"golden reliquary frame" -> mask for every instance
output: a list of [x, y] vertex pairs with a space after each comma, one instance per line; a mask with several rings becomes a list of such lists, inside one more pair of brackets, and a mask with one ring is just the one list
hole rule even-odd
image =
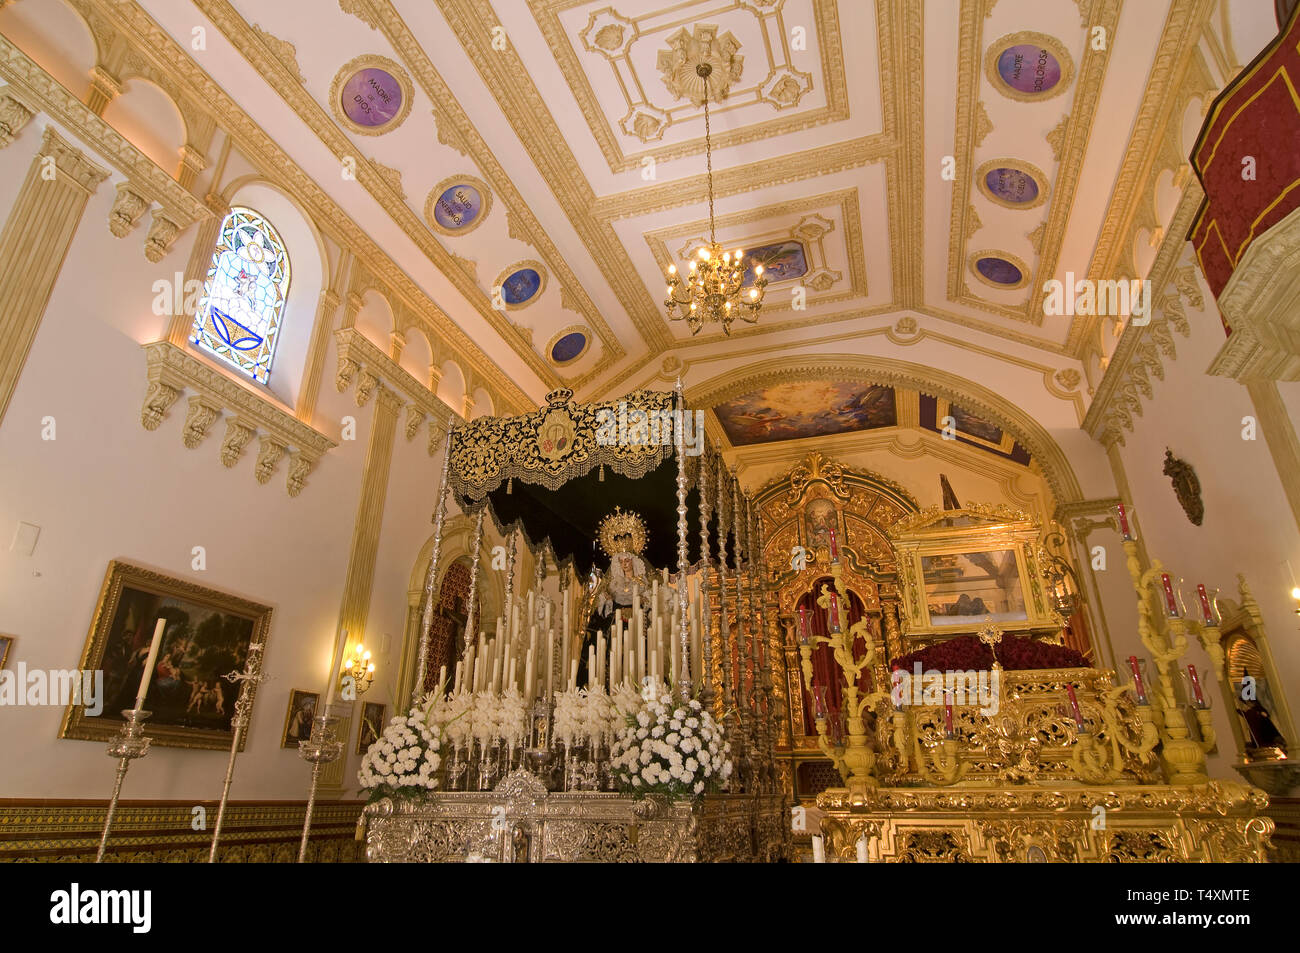
[[1004, 632], [1058, 640], [1064, 623], [1052, 606], [1045, 588], [1039, 554], [1041, 529], [1037, 521], [1023, 512], [1001, 504], [972, 504], [960, 509], [945, 510], [936, 506], [901, 519], [888, 532], [898, 560], [906, 648], [909, 652], [956, 636], [975, 634], [992, 619]]
[[872, 680], [884, 678], [886, 660], [902, 653], [896, 562], [886, 529], [907, 514], [918, 512], [918, 504], [903, 487], [877, 474], [846, 468], [815, 450], [784, 475], [766, 485], [755, 497], [765, 532], [764, 552], [782, 631], [771, 648], [774, 658], [785, 661], [784, 671], [775, 672], [774, 696], [780, 712], [777, 729], [778, 766], [786, 791], [798, 791], [795, 777], [802, 763], [825, 760], [814, 734], [805, 733], [803, 718], [805, 688], [799, 652], [797, 605], [802, 597], [814, 591], [818, 581], [832, 576], [829, 531], [834, 527], [843, 583], [862, 603], [878, 652]]

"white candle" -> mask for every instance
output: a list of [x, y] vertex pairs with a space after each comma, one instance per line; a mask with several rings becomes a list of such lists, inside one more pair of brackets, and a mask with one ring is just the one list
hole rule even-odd
[[462, 663], [459, 659], [455, 665], [454, 674], [454, 680], [452, 692], [455, 695], [459, 695], [461, 689], [462, 667]]
[[652, 649], [650, 653], [650, 667], [649, 671], [650, 675], [657, 683], [658, 679], [658, 650]]
[[138, 710], [144, 708], [144, 702], [151, 680], [166, 624], [165, 618], [159, 618], [156, 623], [149, 651], [139, 685], [134, 707]]
[[571, 663], [569, 688], [570, 692], [576, 690], [577, 684], [578, 664], [578, 660], [574, 659]]
[[525, 701], [531, 701], [533, 696], [534, 657], [530, 654], [527, 658], [525, 674], [524, 693]]
[[322, 714], [333, 702], [338, 685], [341, 664], [348, 637], [346, 630], [341, 630], [338, 636], [333, 654], [332, 654], [326, 690], [325, 705], [321, 712]]
[[596, 672], [596, 651], [594, 646], [588, 646], [588, 688], [592, 687], [594, 683]]
[[815, 834], [812, 838], [813, 855], [814, 863], [826, 863], [826, 857], [823, 837]]
[[546, 662], [546, 700], [551, 701], [553, 694], [553, 670], [555, 662], [554, 655], [554, 630], [548, 627]]
[[536, 619], [535, 604], [535, 594], [534, 590], [530, 589], [527, 595], [527, 620], [530, 625], [534, 623]]
[[866, 837], [861, 837], [856, 843], [856, 855], [857, 863], [868, 863], [868, 847]]
[[678, 640], [674, 638], [670, 640], [671, 644], [670, 657], [670, 680], [675, 683], [678, 677], [679, 665], [679, 647]]
[[440, 668], [438, 682], [438, 692], [440, 696], [444, 694], [447, 688], [446, 681], [447, 666], [444, 663]]
[[489, 690], [499, 694], [501, 690], [502, 666], [502, 661], [499, 656], [493, 659], [491, 682]]

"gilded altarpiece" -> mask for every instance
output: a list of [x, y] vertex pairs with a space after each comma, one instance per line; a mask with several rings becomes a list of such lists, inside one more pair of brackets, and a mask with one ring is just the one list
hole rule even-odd
[[[762, 488], [755, 498], [764, 529], [766, 563], [770, 571], [780, 630], [769, 634], [771, 657], [785, 664], [773, 666], [773, 703], [777, 713], [776, 758], [786, 794], [807, 798], [839, 779], [818, 748], [816, 735], [808, 729], [804, 713], [811, 705], [800, 671], [798, 606], [820, 591], [820, 583], [829, 577], [832, 544], [837, 548], [847, 589], [859, 601], [881, 660], [869, 678], [878, 685], [888, 679], [884, 660], [902, 654], [898, 566], [887, 530], [901, 519], [920, 510], [917, 503], [903, 487], [877, 474], [846, 468], [815, 450], [785, 475]], [[842, 678], [837, 664], [828, 658], [835, 681]]]

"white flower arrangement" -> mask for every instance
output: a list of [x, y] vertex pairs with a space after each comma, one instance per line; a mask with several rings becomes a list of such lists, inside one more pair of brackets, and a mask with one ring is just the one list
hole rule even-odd
[[377, 796], [401, 793], [416, 793], [431, 790], [438, 784], [435, 774], [440, 765], [441, 736], [437, 725], [428, 722], [426, 708], [418, 707], [406, 715], [395, 716], [378, 739], [370, 746], [363, 757], [358, 775], [360, 787]]
[[649, 694], [628, 716], [622, 733], [611, 749], [611, 769], [622, 791], [636, 795], [655, 794], [666, 795], [670, 801], [678, 797], [696, 797], [720, 787], [731, 775], [730, 747], [721, 728], [697, 700], [675, 700], [671, 693]]
[[569, 690], [555, 693], [555, 705], [553, 720], [552, 737], [567, 748], [582, 742], [586, 690]]
[[521, 695], [515, 688], [511, 687], [505, 694], [499, 697], [496, 715], [497, 733], [511, 749], [520, 746], [525, 738], [528, 722], [525, 703]]

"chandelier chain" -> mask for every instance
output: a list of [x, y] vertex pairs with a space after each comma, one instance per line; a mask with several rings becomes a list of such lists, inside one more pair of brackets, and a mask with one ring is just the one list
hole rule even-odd
[[710, 228], [710, 244], [716, 244], [715, 216], [714, 211], [714, 191], [712, 174], [711, 151], [711, 134], [707, 77], [705, 81], [704, 115], [706, 130], [706, 160], [709, 206]]

